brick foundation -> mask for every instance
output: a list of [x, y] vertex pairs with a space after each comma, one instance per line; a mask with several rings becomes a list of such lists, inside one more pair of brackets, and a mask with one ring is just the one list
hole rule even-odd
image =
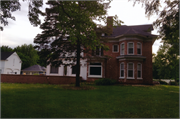
[[[35, 75], [17, 75], [5, 74], [1, 74], [1, 82], [6, 83], [26, 83], [31, 84], [29, 83], [36, 84], [34, 83], [47, 84], [75, 84], [76, 80], [76, 78], [72, 76], [51, 76]], [[80, 80], [82, 80], [82, 77], [80, 77]]]

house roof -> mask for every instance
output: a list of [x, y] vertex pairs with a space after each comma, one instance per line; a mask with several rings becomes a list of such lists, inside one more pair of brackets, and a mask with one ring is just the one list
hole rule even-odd
[[1, 60], [5, 60], [15, 52], [1, 52]]
[[31, 66], [22, 70], [23, 71], [36, 71], [41, 72], [45, 71], [45, 67], [43, 67], [39, 65], [35, 65]]
[[153, 30], [153, 28], [151, 24], [147, 24], [145, 25], [138, 25], [130, 26], [124, 25], [113, 27], [113, 31], [111, 35], [107, 37], [115, 37], [123, 35], [139, 35], [151, 37], [155, 36], [157, 36], [152, 34], [149, 32]]

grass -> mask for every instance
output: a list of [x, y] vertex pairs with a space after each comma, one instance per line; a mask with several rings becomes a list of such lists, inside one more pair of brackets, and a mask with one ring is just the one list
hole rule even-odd
[[123, 85], [106, 86], [82, 85], [83, 88], [79, 88], [76, 90], [66, 87], [70, 86], [55, 85], [41, 84], [15, 84], [1, 83], [1, 117], [4, 118], [133, 118], [179, 118], [179, 87], [177, 86], [164, 85], [154, 86], [121, 86]]

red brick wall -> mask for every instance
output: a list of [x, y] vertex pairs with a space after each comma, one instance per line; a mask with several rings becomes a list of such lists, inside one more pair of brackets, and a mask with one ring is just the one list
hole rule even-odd
[[[68, 84], [75, 83], [76, 81], [75, 77], [69, 76], [51, 76], [35, 75], [17, 75], [5, 74], [1, 74], [1, 82], [12, 83], [33, 83], [48, 84]], [[80, 77], [80, 80], [82, 80], [82, 77]]]

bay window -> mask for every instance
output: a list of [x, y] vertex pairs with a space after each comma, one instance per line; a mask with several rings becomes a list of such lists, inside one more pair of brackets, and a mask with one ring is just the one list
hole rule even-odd
[[121, 63], [120, 66], [120, 78], [124, 78], [124, 73], [125, 75], [124, 68], [124, 63]]
[[129, 44], [128, 42], [128, 54], [132, 54], [133, 56], [134, 52], [134, 43], [130, 42]]
[[137, 78], [142, 78], [142, 65], [139, 63], [138, 62], [137, 69]]
[[127, 79], [128, 78], [134, 78], [134, 64], [132, 63], [128, 63], [128, 65], [127, 69], [128, 71], [127, 70], [128, 75]]
[[125, 47], [124, 43], [121, 43], [121, 47], [120, 45], [121, 49], [120, 51], [121, 55], [124, 55], [124, 51]]
[[142, 53], [141, 48], [141, 43], [137, 43], [137, 54], [140, 55], [141, 55], [141, 51]]

